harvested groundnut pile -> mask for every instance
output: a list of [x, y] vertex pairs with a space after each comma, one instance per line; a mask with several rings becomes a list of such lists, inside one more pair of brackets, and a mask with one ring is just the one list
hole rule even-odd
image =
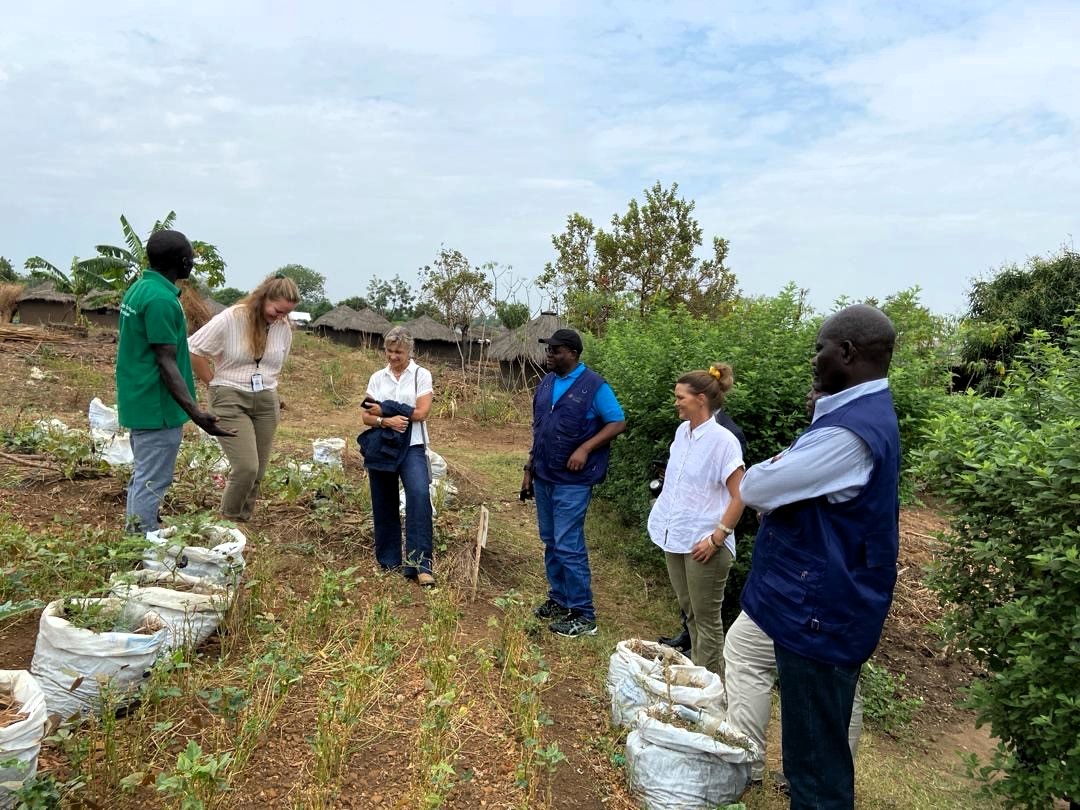
[[22, 705], [15, 702], [12, 692], [9, 687], [0, 687], [0, 728], [6, 727], [15, 723], [19, 722], [28, 718], [29, 714], [20, 710]]

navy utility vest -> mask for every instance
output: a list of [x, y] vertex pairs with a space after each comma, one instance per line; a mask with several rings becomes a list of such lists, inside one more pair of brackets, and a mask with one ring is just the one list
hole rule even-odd
[[806, 433], [827, 427], [844, 427], [864, 440], [873, 457], [873, 470], [867, 484], [853, 500], [832, 504], [823, 496], [782, 506], [764, 517], [757, 534], [749, 577], [741, 595], [741, 607], [777, 644], [815, 661], [844, 666], [858, 666], [867, 660], [877, 645], [891, 602], [896, 579], [899, 538], [899, 498], [900, 444], [897, 420], [890, 391], [884, 390], [863, 396], [816, 420]]
[[567, 469], [566, 464], [569, 458], [581, 444], [595, 435], [604, 425], [599, 419], [588, 419], [587, 416], [600, 387], [606, 383], [603, 377], [587, 367], [552, 406], [552, 399], [556, 374], [548, 373], [541, 382], [534, 396], [533, 411], [533, 476], [543, 481], [556, 484], [593, 485], [600, 483], [606, 476], [611, 445], [599, 448], [590, 453], [584, 467], [576, 472]]

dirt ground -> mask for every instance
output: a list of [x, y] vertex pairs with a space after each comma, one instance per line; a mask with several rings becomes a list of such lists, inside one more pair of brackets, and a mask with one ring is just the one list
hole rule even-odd
[[[929, 506], [902, 511], [900, 570], [895, 602], [874, 661], [905, 677], [905, 691], [924, 700], [913, 727], [895, 744], [920, 747], [932, 758], [953, 757], [958, 750], [986, 755], [994, 744], [986, 732], [974, 729], [971, 714], [956, 707], [961, 689], [976, 673], [969, 660], [945, 653], [930, 628], [941, 612], [934, 597], [922, 583], [923, 568], [932, 560], [935, 534], [946, 526], [939, 511]], [[553, 722], [548, 732], [569, 760], [553, 777], [554, 807], [573, 809], [632, 806], [597, 742], [607, 731], [608, 703], [593, 673], [585, 671], [572, 646], [558, 643], [545, 647], [554, 684], [543, 693], [544, 707]], [[0, 378], [8, 381], [5, 420], [51, 415], [82, 428], [90, 396], [113, 400], [111, 376], [115, 345], [107, 334], [66, 341], [0, 341]], [[118, 529], [125, 492], [116, 478], [58, 481], [0, 489], [0, 509], [34, 532], [48, 531], [50, 526], [72, 521], [104, 529]], [[420, 676], [395, 684], [393, 705], [387, 708], [385, 728], [351, 765], [338, 807], [395, 807], [409, 755], [402, 729], [417, 722], [417, 706], [425, 688]], [[279, 717], [255, 759], [239, 807], [285, 806], [314, 723], [314, 686], [302, 685], [290, 699], [289, 714]], [[455, 766], [472, 774], [471, 781], [457, 786], [448, 807], [506, 807], [499, 785], [513, 779], [507, 756], [508, 741], [478, 718], [463, 735]], [[492, 547], [482, 563], [481, 596], [464, 611], [460, 621], [462, 644], [478, 643], [490, 634], [489, 620], [496, 612], [491, 600], [540, 570], [540, 556]], [[287, 402], [278, 447], [303, 457], [312, 431], [352, 437], [359, 422], [350, 406], [315, 408], [307, 401], [311, 392], [285, 390]], [[448, 455], [477, 448], [524, 455], [530, 439], [526, 424], [479, 425], [460, 415], [452, 420], [436, 414], [430, 426], [438, 448]], [[29, 668], [36, 638], [38, 615], [35, 611], [0, 625], [0, 669]], [[280, 588], [292, 599], [303, 599], [311, 586], [302, 555], [277, 557]], [[290, 515], [264, 513], [255, 518], [250, 529], [286, 542]], [[501, 502], [501, 520], [532, 521], [528, 511], [515, 509], [512, 491]], [[466, 500], [469, 487], [492, 498], [487, 482], [458, 469]], [[653, 637], [672, 628], [634, 625], [631, 619], [624, 636]], [[370, 544], [359, 543], [341, 558], [369, 565]], [[402, 621], [422, 622], [422, 602], [402, 606]], [[56, 753], [45, 750], [42, 767], [61, 767]], [[598, 600], [616, 603], [617, 595], [598, 594]], [[472, 679], [466, 678], [460, 687], [467, 697]], [[350, 447], [347, 465], [358, 465]]]

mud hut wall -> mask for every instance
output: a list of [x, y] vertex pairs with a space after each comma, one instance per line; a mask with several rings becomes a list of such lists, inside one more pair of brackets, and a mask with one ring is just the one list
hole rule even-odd
[[70, 302], [42, 301], [27, 300], [19, 303], [16, 310], [20, 323], [27, 325], [39, 324], [60, 323], [75, 324], [75, 305]]

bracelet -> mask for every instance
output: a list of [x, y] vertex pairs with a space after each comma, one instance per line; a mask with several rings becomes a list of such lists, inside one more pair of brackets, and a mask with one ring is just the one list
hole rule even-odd
[[532, 472], [533, 467], [532, 466], [532, 465], [527, 463], [522, 467], [523, 471], [528, 472]]
[[709, 541], [714, 550], [718, 550], [722, 547], [717, 544], [711, 533], [709, 536]]
[[721, 531], [725, 536], [730, 535], [734, 533], [734, 529], [728, 527], [722, 523], [718, 523], [717, 530]]

